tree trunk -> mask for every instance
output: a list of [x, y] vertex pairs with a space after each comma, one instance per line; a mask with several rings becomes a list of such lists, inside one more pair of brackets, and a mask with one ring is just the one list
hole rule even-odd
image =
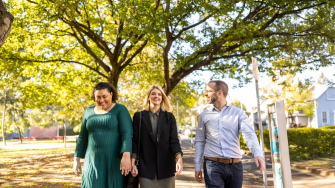
[[2, 127], [3, 141], [4, 145], [6, 145], [5, 134], [4, 126], [5, 120], [6, 105], [6, 101], [5, 100], [3, 112], [2, 123]]
[[[114, 70], [110, 72], [108, 76], [108, 83], [109, 83], [114, 86], [117, 91], [118, 89], [118, 83], [122, 70], [119, 70], [117, 67], [116, 69], [112, 69]], [[113, 102], [115, 102], [114, 100]]]
[[20, 142], [22, 145], [22, 139], [21, 132], [19, 128], [16, 123], [16, 120], [15, 113], [13, 113], [13, 117], [14, 123], [17, 129], [19, 136]]
[[64, 144], [64, 148], [66, 148], [66, 124], [64, 120], [63, 129], [63, 138]]
[[7, 10], [4, 3], [0, 0], [0, 47], [4, 44], [11, 30], [11, 26], [14, 20], [14, 18]]
[[17, 127], [16, 125], [19, 136], [20, 142], [22, 144], [23, 143], [22, 140], [21, 132], [18, 126]]

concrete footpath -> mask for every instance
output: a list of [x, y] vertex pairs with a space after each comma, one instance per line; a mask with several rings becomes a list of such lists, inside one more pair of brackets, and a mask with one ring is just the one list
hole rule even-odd
[[182, 142], [182, 149], [184, 154], [183, 159], [184, 164], [184, 168], [182, 173], [176, 177], [176, 188], [205, 188], [205, 184], [203, 183], [198, 183], [195, 179], [195, 170], [194, 172], [195, 167], [194, 160], [195, 152], [193, 148], [191, 147], [190, 142], [188, 142], [183, 139]]
[[[187, 137], [182, 136], [182, 147], [184, 154], [183, 158], [184, 164], [184, 169], [182, 173], [180, 175], [176, 177], [176, 188], [205, 188], [205, 183], [198, 183], [195, 179], [194, 174], [195, 176], [194, 168], [195, 166], [194, 161], [195, 153], [195, 149], [191, 147], [191, 140]], [[244, 175], [243, 188], [262, 187], [263, 187], [263, 180], [261, 175], [259, 175], [257, 171], [258, 169], [255, 165], [252, 158], [251, 158], [247, 156], [243, 156], [244, 171]], [[273, 187], [273, 181], [272, 177], [268, 177], [268, 188]], [[270, 168], [272, 166], [267, 165], [267, 168]], [[268, 172], [269, 176], [272, 172]]]
[[[184, 170], [180, 175], [176, 177], [176, 188], [186, 188], [201, 187], [205, 188], [205, 184], [196, 182], [194, 175], [194, 164], [195, 150], [191, 147], [191, 143], [190, 139], [186, 137], [182, 137], [182, 147], [184, 154], [183, 161], [184, 159]], [[293, 167], [292, 171], [292, 184], [294, 188], [335, 188], [335, 178], [325, 177], [313, 174], [307, 171], [295, 169]], [[261, 174], [259, 174], [259, 168], [257, 168], [253, 160], [253, 158], [247, 155], [243, 155], [243, 161], [244, 175], [243, 188], [250, 188], [257, 187], [259, 188], [264, 187], [263, 183], [263, 179]], [[266, 156], [267, 177], [268, 187], [274, 187], [273, 182], [273, 177], [272, 166], [270, 156]]]

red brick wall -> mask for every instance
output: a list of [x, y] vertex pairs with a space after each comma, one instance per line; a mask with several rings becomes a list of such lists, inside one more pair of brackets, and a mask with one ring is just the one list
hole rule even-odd
[[53, 136], [57, 136], [58, 129], [57, 126], [52, 126], [48, 128], [41, 129], [41, 128], [35, 126], [31, 126], [30, 128], [29, 137], [42, 137]]

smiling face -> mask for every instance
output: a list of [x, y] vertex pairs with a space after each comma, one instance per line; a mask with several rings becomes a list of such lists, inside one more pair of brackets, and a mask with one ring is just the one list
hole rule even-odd
[[207, 99], [207, 103], [209, 104], [213, 104], [214, 103], [218, 100], [218, 96], [216, 91], [215, 90], [215, 83], [210, 83], [206, 86], [206, 90], [205, 95]]
[[112, 93], [108, 92], [108, 90], [107, 89], [103, 89], [101, 90], [97, 90], [94, 92], [96, 105], [103, 110], [106, 110], [111, 106], [112, 102]]
[[158, 89], [153, 89], [150, 93], [149, 98], [150, 104], [153, 106], [160, 105], [162, 101], [162, 94], [160, 90]]

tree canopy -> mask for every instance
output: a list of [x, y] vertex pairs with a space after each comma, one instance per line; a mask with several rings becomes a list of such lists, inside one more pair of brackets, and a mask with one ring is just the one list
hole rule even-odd
[[312, 91], [309, 87], [313, 84], [310, 79], [304, 80], [294, 80], [294, 75], [289, 74], [285, 76], [285, 79], [279, 80], [275, 82], [271, 80], [270, 84], [267, 86], [262, 88], [264, 94], [261, 96], [262, 100], [270, 100], [273, 102], [284, 102], [285, 106], [285, 110], [287, 111], [290, 117], [295, 111], [302, 111], [307, 117], [312, 117], [314, 113], [313, 108], [314, 110], [314, 103], [306, 101], [312, 98]]
[[[115, 86], [122, 95], [120, 102], [126, 104], [132, 113], [139, 109], [147, 88], [154, 83], [162, 85], [174, 105], [178, 99], [185, 108], [191, 100], [192, 85], [182, 80], [190, 74], [196, 75], [204, 71], [212, 71], [216, 78], [231, 78], [239, 80], [241, 84], [251, 81], [252, 77], [250, 68], [251, 57], [255, 57], [259, 63], [259, 72], [266, 72], [273, 77], [287, 73], [300, 72], [308, 68], [315, 69], [333, 64], [335, 30], [334, 29], [334, 1], [327, 0], [283, 1], [273, 1], [189, 0], [177, 1], [163, 0], [149, 1], [145, 0], [123, 1], [101, 0], [62, 0], [58, 1], [44, 0], [7, 0], [6, 7], [15, 17], [11, 32], [5, 44], [0, 50], [0, 71], [28, 78], [21, 86], [20, 95], [23, 108], [40, 108], [47, 109], [51, 106], [57, 107], [57, 115], [74, 123], [78, 121], [79, 117], [73, 117], [94, 102], [88, 99], [93, 85], [104, 80]], [[195, 83], [202, 81], [194, 79]]]
[[[43, 64], [49, 64], [39, 71], [42, 75], [46, 69], [62, 64], [74, 64], [86, 67], [101, 80], [106, 80], [118, 88], [121, 74], [129, 66], [136, 66], [134, 59], [139, 56], [146, 57], [142, 49], [155, 45], [161, 47], [163, 51], [161, 55], [164, 62], [164, 89], [168, 95], [187, 75], [207, 70], [215, 72], [218, 77], [228, 77], [240, 80], [241, 83], [250, 81], [251, 77], [249, 68], [251, 55], [258, 60], [260, 71], [267, 71], [273, 76], [273, 67], [281, 67], [283, 71], [301, 71], [307, 68], [317, 68], [321, 66], [326, 66], [333, 63], [331, 56], [334, 54], [334, 8], [335, 2], [326, 0], [286, 1], [226, 1], [221, 0], [211, 1], [194, 0], [176, 1], [148, 1], [144, 0], [126, 1], [94, 0], [52, 1], [48, 0], [34, 1], [13, 0], [8, 2], [9, 9], [17, 17], [8, 44], [0, 50], [1, 57], [7, 61], [9, 65], [20, 67], [39, 67]], [[286, 59], [279, 64], [270, 64], [277, 59]], [[18, 53], [18, 48], [23, 48], [25, 53]], [[148, 63], [145, 58], [140, 64]]]

